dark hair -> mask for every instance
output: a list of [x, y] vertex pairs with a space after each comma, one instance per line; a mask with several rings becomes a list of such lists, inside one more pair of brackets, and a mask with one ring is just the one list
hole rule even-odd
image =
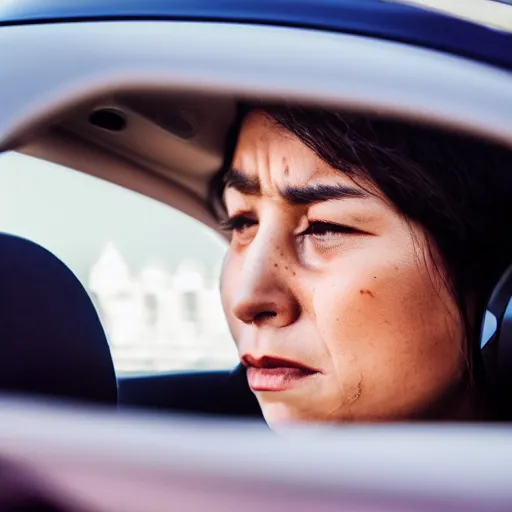
[[[212, 202], [220, 205], [224, 186], [222, 178], [225, 168], [230, 166], [240, 126], [246, 114], [254, 108], [264, 111], [275, 122], [296, 136], [328, 164], [356, 180], [372, 183], [389, 199], [404, 216], [422, 225], [439, 250], [448, 274], [449, 286], [458, 304], [466, 329], [471, 376], [477, 381], [481, 376], [481, 367], [478, 356], [480, 320], [491, 292], [501, 275], [512, 261], [512, 234], [508, 231], [512, 223], [512, 152], [503, 147], [460, 134], [444, 132], [430, 127], [374, 117], [358, 116], [320, 109], [291, 106], [257, 106], [243, 105], [229, 138], [226, 154], [226, 166], [212, 181]], [[470, 296], [475, 303], [477, 321], [468, 318], [466, 301]]]

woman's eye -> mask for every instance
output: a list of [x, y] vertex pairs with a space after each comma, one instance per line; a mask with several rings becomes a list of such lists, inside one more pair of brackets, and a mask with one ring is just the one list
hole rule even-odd
[[257, 224], [256, 220], [251, 218], [246, 215], [237, 215], [222, 222], [221, 228], [225, 230], [232, 232], [242, 233], [247, 229]]
[[354, 234], [358, 233], [358, 230], [344, 225], [318, 221], [314, 221], [309, 224], [307, 229], [301, 235], [309, 235], [318, 238], [327, 237], [339, 234]]

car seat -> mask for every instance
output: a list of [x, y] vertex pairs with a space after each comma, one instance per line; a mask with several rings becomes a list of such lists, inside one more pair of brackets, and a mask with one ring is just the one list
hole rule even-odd
[[11, 393], [51, 397], [106, 404], [117, 404], [117, 382], [111, 355], [105, 334], [93, 304], [84, 288], [72, 272], [58, 258], [42, 247], [25, 239], [6, 234], [0, 234], [0, 393]]

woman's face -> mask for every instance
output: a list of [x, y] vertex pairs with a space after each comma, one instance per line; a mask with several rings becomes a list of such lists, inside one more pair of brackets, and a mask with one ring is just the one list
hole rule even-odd
[[378, 191], [360, 187], [344, 174], [330, 167], [297, 138], [260, 112], [252, 112], [243, 124], [224, 196], [228, 214], [234, 229], [224, 268], [221, 288], [224, 308], [243, 364], [248, 367], [248, 381], [260, 404], [267, 422], [272, 426], [295, 421], [355, 421], [408, 419], [426, 416], [461, 379], [464, 366], [464, 336], [457, 307], [444, 282], [439, 261], [433, 261], [424, 232], [420, 227], [404, 219]]

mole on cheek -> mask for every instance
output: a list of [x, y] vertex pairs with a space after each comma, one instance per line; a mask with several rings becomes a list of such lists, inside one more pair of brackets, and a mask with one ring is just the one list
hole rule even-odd
[[361, 289], [360, 292], [361, 295], [368, 295], [370, 297], [374, 298], [374, 294], [371, 290], [367, 289]]

